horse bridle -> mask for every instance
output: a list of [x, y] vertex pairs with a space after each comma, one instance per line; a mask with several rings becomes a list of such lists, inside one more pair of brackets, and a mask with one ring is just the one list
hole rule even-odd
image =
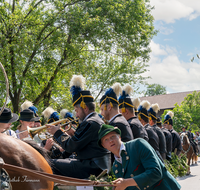
[[[188, 149], [186, 151], [183, 149], [181, 150], [185, 153], [183, 154], [186, 154], [190, 151], [191, 147], [191, 143], [190, 142]], [[182, 138], [185, 136], [182, 135], [181, 141], [182, 139]], [[183, 146], [185, 144], [183, 140]], [[187, 141], [187, 138], [186, 139]]]
[[183, 154], [186, 154], [190, 151], [191, 145], [190, 143], [188, 150], [187, 148], [186, 152], [184, 149], [181, 150], [185, 153]]

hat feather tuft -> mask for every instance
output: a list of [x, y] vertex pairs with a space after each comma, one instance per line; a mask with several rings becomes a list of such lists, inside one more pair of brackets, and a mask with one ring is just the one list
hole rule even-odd
[[74, 86], [77, 87], [81, 87], [79, 88], [84, 89], [85, 83], [85, 78], [81, 75], [73, 75], [73, 76], [70, 82], [70, 87]]
[[122, 93], [122, 87], [120, 83], [114, 83], [112, 87], [113, 91], [115, 92], [116, 96], [119, 96], [120, 93]]
[[126, 94], [129, 95], [132, 93], [133, 93], [133, 89], [130, 84], [126, 84], [123, 88], [123, 92], [124, 90]]
[[67, 109], [62, 109], [60, 112], [60, 114], [61, 118], [65, 118], [66, 113], [69, 112]]
[[33, 103], [27, 100], [21, 105], [21, 111], [26, 110], [24, 109], [29, 109], [29, 107], [33, 106]]
[[154, 112], [157, 113], [158, 113], [158, 112], [160, 109], [158, 104], [156, 103], [157, 104], [152, 104], [151, 106]]
[[138, 109], [139, 106], [141, 101], [140, 100], [139, 98], [135, 98], [132, 102], [135, 109]]
[[49, 119], [52, 113], [56, 111], [53, 109], [54, 108], [48, 107], [42, 112], [42, 116], [43, 114], [45, 119]]
[[150, 102], [146, 100], [143, 100], [140, 105], [147, 110], [149, 110], [150, 106]]
[[168, 111], [167, 115], [169, 115], [172, 119], [174, 115], [174, 113], [172, 111]]
[[77, 94], [84, 89], [85, 83], [85, 78], [81, 75], [73, 75], [73, 76], [70, 82], [70, 87], [71, 87], [70, 91], [72, 95], [73, 96]]

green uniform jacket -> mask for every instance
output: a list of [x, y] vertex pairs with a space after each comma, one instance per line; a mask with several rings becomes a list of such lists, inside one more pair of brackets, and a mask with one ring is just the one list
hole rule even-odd
[[117, 178], [133, 178], [139, 186], [135, 187], [134, 186], [126, 188], [126, 190], [132, 190], [136, 189], [145, 190], [179, 190], [181, 187], [175, 179], [166, 169], [164, 165], [158, 157], [156, 153], [149, 143], [143, 139], [139, 138], [125, 143], [126, 151], [122, 151], [121, 153], [122, 159], [122, 164], [121, 164], [115, 160], [113, 164], [113, 171]]

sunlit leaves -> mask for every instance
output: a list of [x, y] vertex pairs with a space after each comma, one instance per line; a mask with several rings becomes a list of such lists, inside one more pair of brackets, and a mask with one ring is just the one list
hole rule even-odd
[[71, 107], [71, 97], [69, 91], [69, 80], [73, 74], [83, 74], [87, 79], [87, 88], [91, 88], [92, 92], [96, 98], [108, 87], [117, 81], [123, 84], [129, 83], [134, 86], [138, 83], [142, 83], [145, 79], [140, 75], [146, 71], [146, 62], [149, 58], [149, 42], [155, 33], [153, 25], [153, 16], [150, 14], [151, 8], [148, 1], [138, 0], [82, 0], [78, 1], [70, 0], [49, 0], [45, 1], [41, 0], [21, 1], [15, 2], [15, 7], [12, 0], [8, 2], [4, 0], [1, 4], [0, 9], [0, 60], [3, 64], [7, 72], [10, 83], [10, 97], [15, 111], [19, 111], [19, 105], [26, 99], [30, 100], [39, 105], [42, 109], [49, 104], [59, 109], [63, 107]]

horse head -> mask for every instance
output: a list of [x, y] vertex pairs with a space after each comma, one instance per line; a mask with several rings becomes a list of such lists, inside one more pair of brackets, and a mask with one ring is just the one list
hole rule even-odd
[[189, 145], [190, 144], [189, 139], [186, 133], [182, 133], [180, 136], [181, 140], [181, 144], [184, 145]]

